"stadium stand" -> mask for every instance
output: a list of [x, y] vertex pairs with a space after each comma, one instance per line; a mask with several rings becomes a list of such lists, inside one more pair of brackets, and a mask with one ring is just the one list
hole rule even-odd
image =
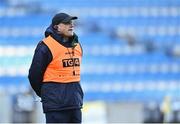
[[[105, 0], [101, 1], [93, 0], [89, 1], [79, 0], [74, 1], [60, 0], [51, 1], [47, 0], [35, 0], [37, 1], [23, 0], [20, 4], [18, 0], [3, 0], [0, 6], [0, 24], [1, 28], [0, 33], [0, 69], [0, 85], [4, 87], [10, 85], [18, 88], [20, 85], [24, 85], [28, 87], [27, 75], [35, 46], [43, 36], [43, 33], [46, 27], [50, 24], [52, 15], [56, 12], [65, 11], [79, 16], [79, 20], [76, 25], [77, 27], [77, 33], [84, 49], [84, 55], [82, 71], [82, 84], [86, 93], [85, 100], [102, 100], [113, 101], [117, 100], [132, 101], [146, 101], [150, 100], [161, 101], [166, 94], [171, 94], [175, 97], [180, 97], [176, 94], [180, 88], [179, 82], [180, 78], [180, 67], [179, 65], [180, 61], [179, 57], [174, 56], [173, 49], [175, 45], [180, 45], [180, 12], [179, 8], [180, 4], [180, 0], [153, 0], [149, 1], [141, 0]], [[32, 8], [25, 8], [32, 3], [36, 6]], [[18, 46], [21, 46], [27, 50], [23, 50]]]

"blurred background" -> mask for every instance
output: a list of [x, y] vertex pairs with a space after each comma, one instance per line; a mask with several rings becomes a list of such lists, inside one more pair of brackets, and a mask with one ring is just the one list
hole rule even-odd
[[53, 15], [59, 12], [65, 12], [79, 17], [75, 25], [75, 29], [83, 48], [83, 58], [81, 82], [85, 95], [83, 113], [83, 123], [103, 123], [126, 122], [132, 123], [173, 122], [180, 122], [180, 0], [75, 0], [0, 0], [0, 122], [18, 123], [23, 122], [40, 123], [45, 121], [42, 111], [40, 99], [35, 95], [30, 86], [27, 77], [29, 68], [31, 63], [34, 50], [37, 44], [44, 36], [44, 32], [51, 22]]

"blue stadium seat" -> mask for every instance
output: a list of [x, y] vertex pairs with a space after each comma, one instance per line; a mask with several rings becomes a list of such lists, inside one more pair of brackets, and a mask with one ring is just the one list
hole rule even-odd
[[10, 16], [0, 17], [0, 26], [12, 28], [13, 27], [34, 27], [32, 26], [36, 27], [34, 26], [39, 27], [46, 26], [51, 23], [51, 18], [53, 18], [49, 15], [45, 14], [36, 14], [38, 15], [33, 15], [17, 16], [12, 16], [12, 17]]
[[1, 38], [0, 43], [0, 45], [16, 45], [14, 46], [19, 45], [35, 45], [39, 42], [41, 41], [42, 37], [43, 36], [39, 37], [14, 37], [10, 38], [12, 37]]

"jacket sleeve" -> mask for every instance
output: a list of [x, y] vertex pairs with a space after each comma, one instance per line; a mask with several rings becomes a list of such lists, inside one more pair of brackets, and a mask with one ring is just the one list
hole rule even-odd
[[42, 42], [40, 42], [37, 46], [35, 50], [35, 52], [33, 58], [32, 63], [29, 70], [28, 78], [31, 85], [31, 86], [35, 92], [40, 98], [41, 96], [41, 89], [43, 78], [44, 73], [48, 65], [52, 60], [52, 55], [48, 47]]

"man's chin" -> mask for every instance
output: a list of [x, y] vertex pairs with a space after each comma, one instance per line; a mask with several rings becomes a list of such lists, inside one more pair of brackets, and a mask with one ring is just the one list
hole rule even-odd
[[71, 33], [66, 36], [71, 37], [73, 36], [73, 33]]

